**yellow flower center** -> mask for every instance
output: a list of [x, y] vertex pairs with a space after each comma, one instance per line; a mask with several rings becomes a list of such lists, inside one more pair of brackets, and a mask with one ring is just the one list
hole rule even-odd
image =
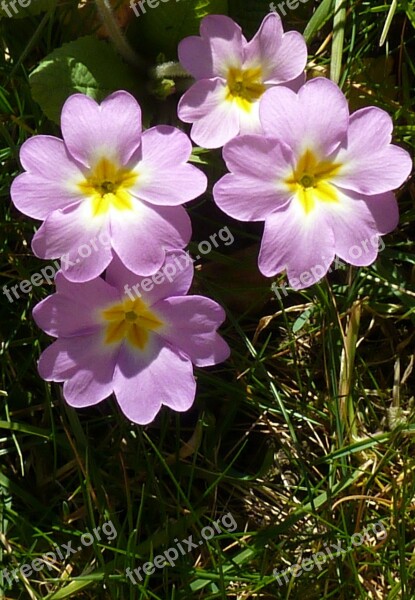
[[227, 77], [227, 85], [228, 87], [226, 99], [230, 101], [235, 101], [245, 112], [250, 112], [252, 106], [262, 95], [265, 92], [266, 88], [262, 81], [262, 73], [261, 68], [242, 69], [234, 68], [230, 68]]
[[315, 207], [317, 202], [339, 202], [339, 197], [336, 189], [329, 180], [338, 173], [342, 165], [329, 161], [320, 161], [310, 150], [306, 150], [300, 159], [291, 176], [286, 179], [285, 182], [291, 191], [295, 192], [306, 214], [310, 213]]
[[144, 350], [148, 343], [151, 332], [156, 330], [163, 326], [163, 322], [148, 307], [140, 298], [133, 300], [127, 300], [102, 311], [102, 316], [106, 324], [106, 329], [105, 344], [112, 344], [127, 340], [133, 347]]
[[132, 198], [128, 190], [133, 186], [137, 179], [138, 175], [130, 170], [120, 167], [106, 158], [101, 158], [93, 168], [87, 178], [79, 184], [81, 191], [90, 198], [92, 215], [94, 217], [104, 215], [109, 211], [111, 207], [120, 211], [132, 210]]

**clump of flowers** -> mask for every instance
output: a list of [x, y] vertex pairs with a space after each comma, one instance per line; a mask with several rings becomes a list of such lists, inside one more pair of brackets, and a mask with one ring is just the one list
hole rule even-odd
[[[82, 94], [73, 94], [62, 108], [61, 125], [63, 140], [50, 136], [41, 135], [28, 139], [21, 148], [20, 159], [26, 171], [14, 180], [11, 191], [13, 202], [23, 214], [45, 221], [33, 237], [32, 248], [37, 257], [48, 259], [65, 258], [61, 265], [68, 279], [80, 282], [90, 280], [100, 275], [110, 263], [115, 253], [130, 270], [143, 275], [155, 273], [163, 264], [166, 250], [186, 247], [191, 237], [190, 220], [182, 204], [199, 196], [207, 189], [207, 177], [196, 167], [188, 163], [192, 148], [189, 138], [177, 128], [166, 126], [157, 126], [141, 132], [141, 110], [136, 100], [127, 92], [119, 91], [109, 96], [99, 105], [92, 99]], [[81, 246], [97, 246], [98, 239], [110, 239], [110, 244], [103, 244], [84, 261], [78, 251]]]
[[[225, 312], [216, 302], [202, 296], [187, 295], [193, 278], [193, 266], [189, 264], [174, 278], [165, 279], [148, 292], [141, 292], [134, 297], [130, 292], [144, 280], [127, 269], [118, 258], [114, 258], [107, 270], [105, 279], [99, 277], [86, 283], [69, 282], [60, 271], [56, 277], [57, 292], [39, 303], [32, 312], [39, 327], [57, 339], [41, 356], [39, 363], [39, 374], [47, 381], [64, 382], [63, 393], [66, 400], [71, 406], [78, 408], [95, 405], [114, 393], [119, 406], [128, 419], [139, 424], [151, 423], [163, 405], [180, 412], [189, 409], [194, 401], [196, 385], [192, 366], [209, 366], [225, 360], [230, 355], [228, 346], [216, 331], [225, 319]], [[179, 252], [167, 254], [167, 264], [181, 258]]]
[[[180, 259], [191, 235], [191, 222], [182, 205], [206, 192], [208, 178], [189, 162], [193, 146], [185, 133], [171, 126], [157, 126], [142, 132], [140, 106], [130, 94], [119, 90], [99, 104], [81, 93], [69, 97], [61, 112], [62, 139], [41, 134], [23, 143], [20, 157], [25, 171], [14, 180], [11, 192], [14, 204], [24, 214], [43, 221], [31, 244], [36, 255], [46, 259], [62, 258], [62, 269], [56, 277], [57, 292], [36, 305], [33, 314], [38, 326], [57, 340], [41, 354], [39, 373], [47, 381], [63, 382], [63, 396], [72, 407], [94, 406], [113, 394], [123, 412], [133, 423], [150, 424], [163, 405], [184, 412], [194, 403], [196, 385], [192, 366], [205, 367], [226, 360], [231, 351], [216, 331], [226, 318], [223, 310], [214, 300], [188, 294], [194, 273], [189, 260], [173, 279], [156, 273]], [[337, 85], [320, 77], [304, 84], [307, 50], [303, 37], [296, 32], [284, 33], [279, 15], [272, 13], [264, 19], [257, 33], [249, 43], [234, 20], [220, 15], [207, 16], [200, 25], [200, 35], [184, 39], [178, 48], [181, 63], [197, 81], [179, 100], [178, 115], [185, 123], [192, 123], [192, 140], [209, 149], [224, 146], [223, 157], [230, 172], [214, 185], [214, 200], [225, 213], [242, 221], [265, 221], [265, 226], [259, 258], [259, 270], [268, 277], [286, 270], [290, 284], [297, 289], [316, 283], [328, 270], [335, 256], [355, 266], [369, 265], [377, 258], [379, 236], [395, 229], [399, 218], [394, 190], [404, 182], [413, 167], [408, 153], [391, 143], [393, 124], [387, 113], [371, 106], [349, 114], [346, 98]], [[94, 247], [86, 260], [80, 260], [80, 247]], [[153, 274], [153, 285], [149, 287], [145, 277]], [[364, 248], [364, 252], [352, 253], [354, 247]]]
[[307, 59], [307, 48], [303, 37], [295, 31], [284, 33], [280, 17], [274, 12], [265, 17], [257, 33], [249, 43], [243, 35], [241, 28], [229, 17], [218, 15], [211, 15], [204, 18], [200, 26], [200, 37], [194, 36], [183, 39], [179, 46], [179, 59], [182, 65], [197, 81], [181, 98], [178, 109], [179, 118], [186, 123], [193, 123], [191, 137], [199, 145], [208, 148], [216, 148], [222, 146], [240, 133], [260, 132], [259, 105], [264, 92], [272, 86], [291, 85], [297, 88], [305, 81], [303, 75]]
[[[266, 221], [259, 257], [259, 269], [267, 277], [286, 270], [291, 286], [298, 289], [315, 283], [325, 274], [336, 255], [350, 264], [359, 266], [370, 265], [377, 257], [378, 245], [367, 242], [396, 228], [399, 219], [397, 202], [393, 191], [405, 181], [412, 168], [411, 158], [405, 150], [391, 144], [393, 123], [386, 111], [373, 107], [364, 108], [350, 115], [346, 99], [338, 86], [326, 79], [318, 78], [308, 82], [296, 93], [286, 88], [273, 88], [265, 93], [260, 108], [260, 117], [265, 133], [261, 135], [246, 135], [231, 140], [224, 148], [223, 155], [229, 171], [214, 187], [214, 200], [226, 214], [242, 221]], [[351, 251], [355, 246], [364, 248], [364, 252]]]
[[[212, 365], [229, 357], [229, 347], [215, 331], [225, 318], [224, 311], [215, 301], [199, 296], [186, 296], [192, 282], [193, 270], [191, 261], [174, 280], [164, 281], [158, 270], [178, 257], [191, 236], [191, 222], [182, 204], [202, 194], [207, 188], [207, 176], [188, 162], [193, 148], [187, 135], [174, 127], [158, 126], [141, 132], [141, 108], [128, 92], [118, 91], [99, 104], [81, 93], [71, 96], [63, 107], [61, 120], [63, 140], [50, 136], [36, 136], [23, 143], [20, 158], [25, 171], [14, 180], [11, 192], [14, 204], [25, 214], [44, 221], [32, 241], [33, 252], [42, 258], [62, 258], [62, 268], [56, 277], [57, 292], [35, 307], [33, 314], [39, 326], [58, 340], [41, 355], [38, 372], [47, 381], [63, 382], [64, 397], [71, 406], [79, 407], [95, 405], [114, 393], [122, 411], [130, 420], [140, 424], [150, 423], [164, 404], [178, 411], [188, 410], [194, 401], [196, 385], [192, 367]], [[158, 276], [154, 292], [131, 298], [129, 285], [139, 285], [147, 275]], [[84, 261], [80, 249], [84, 247], [93, 249]]]

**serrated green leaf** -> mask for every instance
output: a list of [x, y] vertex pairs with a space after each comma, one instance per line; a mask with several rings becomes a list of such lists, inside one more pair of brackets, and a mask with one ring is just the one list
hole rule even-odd
[[33, 97], [39, 104], [47, 116], [52, 120], [59, 123], [61, 108], [67, 98], [72, 94], [78, 92], [85, 93], [99, 102], [115, 90], [124, 89], [137, 95], [139, 91], [137, 78], [132, 69], [122, 62], [110, 45], [91, 36], [86, 36], [63, 46], [53, 52], [44, 59], [30, 76], [30, 81]]

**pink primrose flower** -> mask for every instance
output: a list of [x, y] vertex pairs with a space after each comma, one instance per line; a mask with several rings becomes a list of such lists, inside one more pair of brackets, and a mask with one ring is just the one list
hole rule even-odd
[[193, 266], [187, 254], [180, 250], [168, 253], [164, 266], [152, 279], [139, 276], [129, 271], [116, 256], [106, 271], [105, 279], [99, 277], [88, 282], [81, 283], [69, 282], [61, 271], [56, 276], [57, 292], [39, 303], [34, 309], [33, 316], [39, 327], [57, 340], [42, 353], [38, 366], [41, 377], [47, 381], [64, 382], [63, 390], [64, 397], [71, 407], [81, 408], [97, 404], [113, 394], [126, 417], [135, 423], [149, 424], [164, 405], [180, 412], [190, 409], [195, 397], [196, 384], [193, 372], [193, 365], [200, 367], [214, 365], [227, 359], [230, 351], [228, 346], [216, 331], [225, 319], [224, 310], [213, 300], [197, 295], [187, 295], [193, 278]]
[[393, 123], [386, 111], [373, 107], [363, 108], [350, 115], [346, 98], [336, 84], [324, 78], [317, 78], [306, 83], [297, 93], [282, 87], [270, 89], [264, 95], [260, 109], [260, 116], [266, 135], [248, 135], [235, 138], [225, 146], [223, 153], [229, 172], [214, 187], [214, 198], [218, 206], [227, 214], [242, 221], [266, 221], [259, 257], [259, 270], [269, 277], [286, 270], [291, 287], [298, 289], [310, 286], [324, 276], [335, 256], [355, 266], [367, 266], [377, 258], [379, 236], [393, 230], [399, 222], [398, 205], [393, 191], [404, 183], [412, 169], [412, 160], [404, 149], [391, 144]]
[[200, 28], [200, 37], [192, 36], [181, 41], [178, 51], [180, 63], [197, 81], [181, 98], [178, 109], [179, 118], [186, 123], [193, 123], [191, 136], [195, 143], [206, 148], [215, 148], [220, 147], [240, 133], [260, 133], [262, 129], [259, 117], [259, 109], [260, 101], [265, 91], [272, 86], [287, 85], [296, 89], [304, 82], [304, 70], [307, 59], [307, 50], [304, 38], [298, 32], [292, 31], [284, 34], [280, 17], [275, 13], [270, 13], [264, 19], [254, 38], [249, 43], [245, 38], [240, 27], [229, 17], [218, 15], [209, 15], [202, 20]]
[[170, 126], [158, 126], [141, 132], [141, 110], [136, 100], [127, 92], [119, 91], [110, 95], [99, 105], [92, 99], [82, 94], [72, 95], [63, 106], [61, 118], [62, 139], [41, 134], [28, 139], [21, 148], [20, 159], [25, 171], [14, 180], [11, 191], [13, 203], [24, 214], [43, 221], [32, 242], [33, 251], [39, 258], [50, 259], [61, 258], [63, 271], [69, 280], [79, 282], [88, 281], [100, 275], [110, 263], [115, 253], [131, 271], [145, 275], [155, 273], [163, 264], [166, 250], [186, 247], [191, 235], [190, 219], [181, 205], [205, 192], [207, 185], [206, 175], [188, 162], [192, 148], [189, 138], [182, 132]]

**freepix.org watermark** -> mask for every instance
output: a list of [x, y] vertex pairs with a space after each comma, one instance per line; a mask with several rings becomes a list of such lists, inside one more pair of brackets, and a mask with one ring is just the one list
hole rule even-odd
[[68, 254], [61, 256], [61, 264], [57, 259], [52, 265], [48, 265], [38, 272], [33, 274], [29, 280], [24, 280], [17, 284], [11, 287], [3, 286], [3, 293], [11, 303], [20, 298], [19, 290], [23, 295], [31, 292], [34, 286], [39, 287], [46, 281], [50, 286], [53, 282], [56, 274], [61, 268], [63, 272], [70, 267], [81, 263], [103, 247], [111, 247], [111, 238], [109, 234], [102, 232], [98, 235], [77, 248], [77, 256], [74, 261], [70, 260]]
[[[358, 532], [353, 534], [350, 539], [351, 544], [344, 548], [342, 542], [338, 541], [334, 544], [328, 545], [325, 541], [323, 550], [315, 553], [311, 557], [305, 558], [301, 563], [293, 564], [283, 571], [273, 570], [273, 574], [280, 586], [283, 585], [283, 580], [288, 584], [291, 577], [298, 578], [304, 572], [311, 571], [316, 567], [321, 571], [323, 566], [328, 560], [332, 560], [337, 557], [342, 556], [364, 543], [368, 544], [382, 540], [387, 536], [387, 531], [381, 520]], [[375, 540], [371, 537], [370, 532], [374, 535]], [[333, 554], [332, 550], [336, 551]]]
[[[93, 253], [99, 251], [101, 247], [111, 247], [111, 239], [109, 234], [102, 232], [98, 236], [93, 238], [87, 243], [81, 245], [77, 250], [77, 258], [70, 260], [68, 255], [62, 256], [61, 263], [57, 260], [51, 265], [47, 265], [38, 272], [33, 274], [30, 279], [21, 281], [20, 283], [10, 287], [3, 285], [2, 292], [7, 298], [10, 303], [21, 298], [21, 294], [27, 294], [31, 292], [34, 287], [42, 286], [46, 281], [49, 285], [53, 284], [56, 273], [61, 269], [65, 274], [65, 270], [88, 259]], [[177, 269], [166, 264], [166, 272], [163, 278], [163, 269], [151, 277], [146, 279], [140, 283], [144, 292], [152, 290], [151, 281], [154, 284], [159, 284], [163, 282], [165, 278], [172, 282], [171, 277], [175, 275], [186, 267], [191, 262], [195, 262], [212, 251], [212, 247], [219, 248], [218, 238], [226, 247], [234, 242], [234, 238], [228, 227], [224, 227], [218, 232], [211, 235], [208, 240], [204, 240], [198, 244], [198, 255], [194, 258], [189, 257], [183, 266], [178, 265]], [[136, 297], [141, 297], [140, 291], [135, 291]], [[126, 293], [133, 299], [130, 292], [126, 289]], [[148, 284], [151, 288], [146, 288]], [[137, 287], [138, 286], [134, 286], [134, 291]], [[150, 281], [150, 285], [146, 282]]]
[[74, 548], [71, 541], [60, 546], [54, 545], [53, 547], [54, 551], [47, 552], [39, 558], [35, 558], [29, 563], [23, 564], [16, 568], [9, 570], [4, 568], [1, 573], [4, 579], [11, 587], [14, 581], [19, 581], [19, 575], [27, 578], [40, 571], [46, 566], [51, 571], [54, 569], [53, 565], [58, 559], [64, 561], [74, 554], [81, 551], [83, 547], [91, 546], [95, 540], [99, 541], [102, 539], [100, 531], [104, 534], [106, 541], [113, 541], [117, 536], [117, 532], [111, 520], [107, 521], [101, 526], [96, 527], [91, 532], [87, 532], [81, 535], [79, 539], [80, 544]]
[[[1, 8], [7, 15], [10, 18], [14, 17], [15, 15], [19, 13], [19, 9], [16, 4], [22, 8], [26, 8], [30, 5], [32, 0], [10, 0], [10, 2], [6, 2], [6, 0], [2, 0], [1, 4]], [[11, 9], [14, 11], [12, 13]]]
[[161, 554], [155, 556], [151, 562], [147, 562], [143, 565], [133, 570], [127, 567], [126, 575], [134, 585], [138, 584], [133, 574], [133, 572], [141, 583], [143, 580], [142, 570], [145, 576], [149, 576], [153, 574], [156, 569], [162, 569], [168, 564], [173, 567], [180, 556], [184, 556], [193, 550], [198, 548], [203, 545], [206, 541], [212, 539], [216, 534], [220, 534], [224, 529], [228, 532], [233, 532], [237, 529], [237, 524], [232, 514], [229, 512], [219, 519], [212, 522], [212, 525], [205, 526], [201, 532], [202, 539], [198, 541], [193, 541], [193, 535], [188, 536], [188, 538], [184, 539], [179, 542], [178, 538], [174, 538], [175, 546], [171, 547]]
[[310, 0], [286, 0], [275, 5], [278, 3], [274, 2], [270, 3], [269, 7], [271, 11], [276, 13], [280, 12], [284, 16], [288, 15], [285, 9], [286, 8], [291, 11], [297, 9], [301, 4], [305, 4]]
[[141, 282], [136, 284], [131, 287], [126, 283], [124, 290], [125, 294], [133, 301], [137, 298], [141, 298], [142, 294], [139, 288], [144, 292], [149, 292], [153, 289], [155, 285], [161, 285], [166, 279], [171, 283], [178, 274], [187, 268], [187, 266], [201, 259], [201, 255], [208, 255], [212, 250], [212, 245], [217, 249], [219, 244], [216, 238], [219, 237], [226, 247], [230, 245], [234, 242], [234, 237], [228, 227], [224, 227], [217, 233], [211, 235], [209, 239], [203, 241], [198, 244], [198, 253], [194, 258], [187, 252], [174, 256], [172, 261], [167, 264], [152, 276], [142, 279]]
[[[130, 6], [137, 17], [139, 17], [140, 13], [137, 7], [138, 6], [141, 11], [141, 14], [145, 14], [147, 12], [147, 8], [153, 9], [158, 7], [162, 3], [166, 3], [171, 0], [140, 0], [135, 3], [134, 0], [130, 0]], [[180, 0], [175, 0], [176, 2], [180, 2]]]
[[[327, 271], [325, 265], [317, 264], [300, 274], [298, 278], [291, 278], [290, 280], [293, 289], [300, 288], [300, 283], [303, 286], [309, 286], [311, 282], [321, 279], [326, 273], [330, 273], [334, 271], [347, 268], [347, 264], [343, 262], [336, 256], [332, 265]], [[386, 246], [380, 235], [374, 234], [370, 239], [366, 239], [360, 242], [360, 245], [353, 245], [349, 250], [349, 256], [354, 259], [359, 258], [368, 253], [371, 247], [379, 252], [383, 251]], [[275, 294], [280, 301], [283, 296], [288, 296], [287, 283], [280, 284], [279, 286], [275, 282], [271, 285], [271, 289]]]

